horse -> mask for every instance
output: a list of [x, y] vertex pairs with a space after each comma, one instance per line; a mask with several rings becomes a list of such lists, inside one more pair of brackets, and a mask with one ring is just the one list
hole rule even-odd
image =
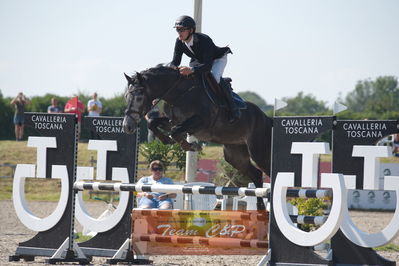
[[[246, 109], [241, 110], [241, 117], [233, 123], [228, 122], [228, 112], [213, 101], [207, 92], [201, 77], [194, 75], [182, 76], [176, 68], [159, 65], [129, 76], [124, 74], [127, 80], [127, 85], [125, 95], [127, 105], [123, 122], [123, 128], [126, 133], [134, 133], [137, 129], [140, 121], [151, 108], [154, 99], [163, 100], [166, 117], [155, 119], [153, 124], [150, 128], [161, 141], [166, 144], [179, 143], [184, 151], [197, 151], [202, 148], [196, 143], [187, 143], [186, 138], [187, 134], [192, 135], [201, 141], [223, 144], [224, 159], [246, 177], [249, 177], [258, 189], [263, 186], [262, 172], [270, 176], [271, 160], [272, 119], [267, 116], [254, 103], [246, 102]], [[264, 209], [263, 199], [257, 198], [257, 209]], [[168, 137], [160, 129], [170, 133]]]

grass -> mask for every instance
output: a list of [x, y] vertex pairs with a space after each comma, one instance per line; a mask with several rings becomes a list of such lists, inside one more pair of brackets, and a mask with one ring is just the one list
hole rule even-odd
[[212, 159], [219, 160], [225, 157], [223, 155], [223, 150], [221, 146], [205, 146], [204, 151], [204, 156], [201, 156], [201, 158], [206, 159]]
[[373, 248], [374, 250], [379, 251], [386, 251], [393, 252], [391, 251], [398, 252], [399, 252], [399, 246], [394, 244], [388, 244], [380, 247], [374, 248]]

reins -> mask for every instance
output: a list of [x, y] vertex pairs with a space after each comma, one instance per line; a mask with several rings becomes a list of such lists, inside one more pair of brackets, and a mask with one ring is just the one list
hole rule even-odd
[[[148, 112], [150, 111], [165, 97], [177, 86], [181, 79], [181, 75], [179, 73], [178, 78], [172, 86], [167, 90], [166, 91], [161, 97], [157, 98], [156, 102], [153, 104], [151, 106]], [[125, 115], [129, 116], [133, 113], [139, 114], [140, 116], [140, 113], [136, 111], [132, 111], [131, 109], [132, 101], [130, 101], [128, 105], [127, 110], [125, 110]], [[130, 92], [128, 93], [133, 93], [133, 90]], [[147, 94], [146, 91], [145, 92], [144, 90], [145, 94]], [[146, 87], [145, 83], [144, 86]], [[148, 94], [147, 97], [148, 99]]]
[[169, 94], [172, 90], [173, 89], [177, 86], [181, 79], [182, 74], [179, 74], [178, 78], [175, 82], [161, 97], [157, 98], [156, 102], [151, 106], [150, 111], [162, 100]]

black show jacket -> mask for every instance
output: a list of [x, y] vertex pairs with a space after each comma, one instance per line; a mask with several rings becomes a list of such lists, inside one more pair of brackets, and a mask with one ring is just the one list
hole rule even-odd
[[180, 65], [183, 53], [191, 58], [190, 67], [192, 67], [195, 74], [199, 74], [211, 71], [212, 65], [214, 60], [223, 57], [227, 53], [231, 53], [230, 48], [226, 47], [219, 47], [214, 44], [212, 40], [208, 35], [200, 33], [193, 33], [193, 46], [191, 47], [194, 53], [194, 54], [189, 50], [185, 43], [177, 38], [175, 45], [173, 59], [170, 64], [176, 66]]

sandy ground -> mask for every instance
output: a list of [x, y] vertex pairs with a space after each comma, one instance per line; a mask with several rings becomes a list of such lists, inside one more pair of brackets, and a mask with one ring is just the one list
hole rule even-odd
[[[36, 257], [34, 262], [9, 262], [8, 257], [14, 253], [19, 242], [23, 242], [33, 237], [35, 233], [26, 228], [19, 220], [16, 215], [13, 206], [12, 201], [0, 201], [1, 212], [0, 219], [0, 265], [45, 265], [45, 257]], [[149, 258], [154, 261], [154, 265], [216, 265], [220, 266], [225, 265], [256, 265], [262, 256], [153, 256]], [[351, 215], [354, 221], [362, 230], [372, 232], [378, 232], [388, 224], [393, 214], [380, 212], [357, 212], [352, 211]], [[36, 216], [45, 217], [55, 209], [55, 203], [49, 202], [30, 202], [30, 208]], [[87, 204], [90, 211], [93, 216], [98, 215], [103, 212], [106, 208], [104, 203]], [[399, 252], [379, 252], [379, 254], [388, 259], [399, 262]], [[93, 265], [106, 265], [105, 258], [96, 257], [92, 260]], [[392, 242], [399, 246], [399, 236]], [[82, 228], [77, 224], [76, 228], [79, 232]]]

